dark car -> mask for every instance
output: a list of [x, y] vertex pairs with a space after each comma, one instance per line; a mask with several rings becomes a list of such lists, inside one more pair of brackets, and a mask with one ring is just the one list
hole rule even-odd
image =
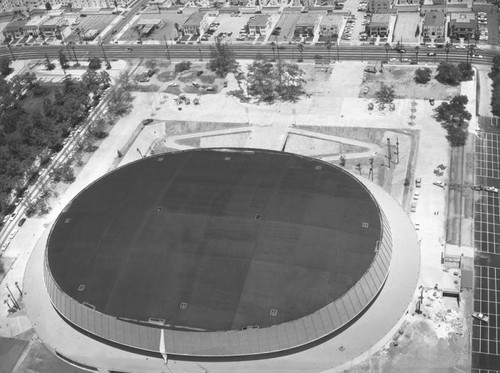
[[147, 119], [145, 119], [140, 123], [144, 126], [153, 122], [153, 119], [149, 118]]
[[23, 218], [19, 220], [18, 225], [20, 227], [25, 223], [26, 219], [27, 218]]

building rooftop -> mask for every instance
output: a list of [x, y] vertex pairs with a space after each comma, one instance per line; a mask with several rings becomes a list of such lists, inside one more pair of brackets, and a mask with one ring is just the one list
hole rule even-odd
[[265, 27], [267, 24], [270, 16], [269, 15], [261, 14], [257, 14], [253, 18], [249, 20], [248, 25], [250, 27]]
[[343, 16], [339, 14], [330, 14], [323, 17], [320, 24], [323, 26], [333, 25], [335, 26], [339, 26], [343, 21]]
[[387, 13], [376, 13], [372, 15], [372, 17], [371, 21], [369, 25], [371, 27], [386, 26], [389, 24], [391, 15]]
[[[339, 299], [363, 278], [377, 256], [378, 248], [390, 235], [382, 237], [383, 222], [378, 204], [364, 185], [342, 168], [290, 153], [242, 149], [202, 149], [150, 157], [118, 169], [95, 182], [76, 197], [58, 218], [50, 236], [47, 257], [52, 275], [61, 289], [78, 302], [92, 305], [98, 311], [108, 315], [146, 322], [151, 318], [164, 320], [172, 328], [194, 328], [208, 331], [237, 330], [249, 325], [258, 325], [263, 328], [304, 317]], [[377, 290], [369, 284], [361, 293], [368, 294]]]
[[319, 12], [310, 12], [306, 13], [301, 13], [299, 18], [295, 26], [314, 26], [317, 20], [321, 13]]
[[425, 14], [424, 27], [435, 26], [440, 26], [440, 27], [444, 26], [445, 20], [445, 14], [442, 12], [430, 12]]
[[205, 13], [203, 12], [199, 12], [199, 11], [194, 13], [184, 22], [183, 26], [200, 26], [200, 24], [205, 15]]
[[48, 16], [34, 16], [27, 21], [25, 25], [26, 27], [35, 26], [39, 26], [49, 18]]
[[453, 12], [451, 13], [450, 14], [450, 20], [459, 23], [469, 23], [472, 21], [474, 22], [476, 18], [475, 17], [475, 13], [471, 12]]

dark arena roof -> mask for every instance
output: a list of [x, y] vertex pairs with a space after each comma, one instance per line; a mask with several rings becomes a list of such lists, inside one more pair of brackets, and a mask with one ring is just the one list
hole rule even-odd
[[[281, 152], [241, 149], [199, 149], [154, 156], [131, 163], [108, 174], [87, 187], [66, 208], [56, 221], [49, 239], [46, 262], [56, 286], [71, 298], [97, 312], [135, 322], [160, 323], [173, 330], [204, 331], [240, 330], [250, 326], [264, 328], [298, 319], [313, 313], [340, 298], [359, 281], [373, 264], [382, 235], [383, 218], [377, 204], [365, 186], [341, 168], [314, 159]], [[370, 301], [383, 280], [383, 273], [370, 295], [367, 290], [356, 290]]]

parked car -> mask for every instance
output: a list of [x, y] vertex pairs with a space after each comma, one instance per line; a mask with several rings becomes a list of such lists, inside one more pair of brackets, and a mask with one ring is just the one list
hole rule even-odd
[[435, 181], [434, 180], [433, 185], [443, 188], [445, 187], [445, 184], [441, 181]]
[[24, 222], [25, 224], [26, 218], [22, 218], [18, 223], [19, 228], [20, 227], [23, 226]]
[[421, 186], [422, 179], [420, 178], [416, 178], [415, 180], [415, 184], [417, 188], [420, 188]]
[[16, 229], [14, 229], [11, 233], [9, 237], [10, 240], [12, 240], [18, 232], [18, 231], [17, 227]]
[[196, 82], [192, 82], [192, 84], [195, 88], [199, 88], [201, 86]]
[[144, 126], [149, 124], [153, 122], [153, 119], [149, 118], [147, 119], [145, 119], [141, 121], [141, 124]]
[[488, 192], [494, 193], [498, 193], [498, 189], [492, 186], [487, 186], [489, 187], [485, 187], [484, 190]]
[[2, 245], [1, 250], [4, 251], [5, 251], [10, 244], [10, 241], [8, 241]]
[[474, 312], [471, 316], [485, 323], [488, 323], [489, 319], [489, 316], [487, 316], [482, 313], [478, 312]]

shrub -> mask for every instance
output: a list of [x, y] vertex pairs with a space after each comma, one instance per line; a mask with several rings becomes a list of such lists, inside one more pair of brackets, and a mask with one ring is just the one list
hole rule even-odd
[[425, 84], [430, 81], [431, 77], [431, 69], [427, 68], [422, 68], [421, 70], [420, 68], [415, 71], [415, 77], [414, 79], [416, 83], [421, 84]]
[[175, 72], [176, 74], [190, 69], [191, 65], [191, 62], [189, 61], [184, 61], [175, 65]]

